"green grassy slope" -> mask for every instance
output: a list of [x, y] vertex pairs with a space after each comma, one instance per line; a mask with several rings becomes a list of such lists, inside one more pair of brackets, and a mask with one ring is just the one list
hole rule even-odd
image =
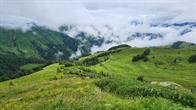
[[[171, 110], [175, 109], [178, 110], [185, 109], [189, 110], [192, 108], [187, 107], [183, 107], [182, 105], [174, 103], [171, 101], [161, 98], [147, 97], [149, 98], [141, 97], [137, 97], [133, 99], [118, 97], [120, 96], [113, 95], [103, 91], [94, 84], [94, 80], [95, 81], [99, 79], [91, 79], [87, 78], [75, 77], [72, 75], [63, 75], [62, 73], [57, 73], [56, 70], [59, 66], [58, 64], [54, 64], [45, 68], [41, 71], [36, 73], [13, 80], [0, 83], [0, 108], [4, 110], [28, 110], [32, 109], [41, 110], [71, 110], [76, 109], [87, 110], [109, 110], [118, 109], [123, 110], [138, 109], [136, 110], [144, 109], [148, 109], [152, 110], [163, 109]], [[61, 76], [65, 76], [63, 78]], [[58, 79], [53, 79], [56, 78]]]
[[26, 74], [22, 69], [21, 71], [20, 66], [31, 63], [35, 64], [40, 63], [44, 63], [58, 59], [68, 59], [70, 55], [76, 52], [80, 42], [72, 38], [65, 34], [60, 33], [56, 31], [50, 30], [46, 28], [42, 27], [32, 27], [32, 29], [25, 32], [19, 29], [7, 29], [0, 27], [0, 81], [1, 81], [18, 77]]
[[[180, 49], [164, 48], [150, 48], [151, 52], [148, 57], [150, 61], [144, 62], [145, 61], [132, 62], [132, 57], [143, 52], [145, 48], [126, 48], [116, 49], [106, 52], [97, 53], [93, 55], [81, 58], [78, 61], [72, 62], [66, 67], [63, 65], [55, 64], [48, 66], [42, 70], [33, 74], [12, 80], [3, 82], [0, 83], [0, 108], [7, 110], [13, 109], [16, 110], [26, 109], [27, 110], [31, 109], [50, 110], [74, 110], [72, 109], [81, 110], [187, 110], [196, 109], [196, 96], [194, 89], [196, 86], [196, 63], [189, 63], [187, 60], [190, 56], [196, 52], [196, 48], [184, 48]], [[158, 85], [151, 85], [152, 81], [162, 82], [169, 81], [182, 85], [183, 86], [165, 87]], [[145, 81], [141, 81], [135, 80], [143, 74]], [[98, 57], [95, 61], [88, 59]]]
[[55, 54], [59, 53], [57, 52], [62, 52], [63, 54], [62, 58], [63, 57], [67, 58], [78, 49], [79, 42], [74, 39], [70, 37], [65, 34], [62, 34], [58, 32], [50, 30], [46, 28], [42, 27], [32, 27], [32, 29], [25, 32], [21, 31], [23, 30], [11, 29], [0, 28], [0, 53], [3, 54], [13, 54], [17, 56], [21, 56], [29, 58], [30, 57], [41, 59], [48, 59], [46, 60], [54, 59], [56, 58]]
[[[190, 63], [187, 61], [190, 56], [196, 53], [196, 48], [184, 48], [180, 49], [164, 48], [151, 48], [151, 54], [148, 56], [149, 60], [148, 62], [140, 61], [136, 62], [132, 62], [132, 57], [138, 54], [142, 54], [145, 49], [146, 48], [128, 48], [116, 53], [110, 55], [110, 59], [100, 65], [100, 64], [93, 66], [89, 67], [98, 71], [104, 71], [112, 74], [116, 74], [130, 78], [135, 78], [141, 75], [144, 76], [145, 79], [149, 81], [173, 81], [182, 85], [188, 88], [196, 87], [196, 79], [195, 81], [196, 75], [196, 64], [194, 63]], [[176, 59], [176, 63], [174, 63], [175, 58]]]

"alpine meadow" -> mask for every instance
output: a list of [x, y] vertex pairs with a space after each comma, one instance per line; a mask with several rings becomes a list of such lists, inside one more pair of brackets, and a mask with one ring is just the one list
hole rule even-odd
[[142, 0], [138, 1], [132, 0], [62, 0], [58, 1], [52, 0], [0, 0], [0, 110], [196, 110], [196, 0]]

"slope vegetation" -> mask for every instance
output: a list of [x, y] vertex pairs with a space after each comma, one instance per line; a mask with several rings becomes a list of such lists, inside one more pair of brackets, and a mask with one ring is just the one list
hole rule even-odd
[[20, 69], [20, 66], [31, 63], [36, 64], [41, 64], [52, 61], [58, 59], [68, 59], [71, 54], [76, 52], [80, 42], [64, 34], [54, 31], [48, 29], [43, 27], [39, 27], [35, 26], [37, 27], [32, 27], [32, 29], [25, 32], [19, 29], [8, 29], [0, 27], [0, 81], [21, 76], [31, 72], [30, 71], [32, 70], [28, 70], [28, 72], [24, 72], [24, 71]]
[[28, 109], [53, 110], [71, 110], [75, 109], [86, 110], [111, 110], [115, 109], [126, 110], [139, 110], [143, 109], [150, 110], [164, 109], [171, 110], [190, 110], [196, 108], [196, 94], [195, 92], [196, 84], [195, 80], [196, 76], [196, 69], [195, 71], [196, 64], [188, 62], [188, 58], [192, 55], [195, 54], [196, 48], [182, 48], [178, 49], [166, 48], [149, 48], [150, 51], [147, 55], [148, 61], [140, 60], [133, 62], [132, 58], [137, 55], [142, 55], [147, 48], [137, 48], [123, 47], [121, 48], [117, 48], [104, 52], [100, 52], [89, 56], [83, 57], [75, 61], [63, 61], [58, 64], [53, 64], [36, 73], [12, 80], [6, 81], [0, 83], [0, 107], [3, 109], [12, 109], [19, 110], [23, 109], [30, 110]]

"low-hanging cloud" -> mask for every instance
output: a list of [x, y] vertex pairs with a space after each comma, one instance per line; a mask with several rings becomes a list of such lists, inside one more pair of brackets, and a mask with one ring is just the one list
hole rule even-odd
[[[130, 45], [139, 47], [148, 46], [165, 45], [180, 40], [184, 41], [188, 41], [196, 43], [196, 32], [195, 28], [191, 29], [192, 31], [189, 33], [179, 37], [179, 32], [188, 27], [184, 27], [180, 29], [175, 27], [158, 27], [160, 26], [152, 27], [149, 25], [154, 24], [160, 24], [169, 23], [167, 24], [186, 22], [196, 22], [196, 0], [131, 0], [80, 0], [0, 0], [0, 23], [6, 20], [10, 17], [18, 19], [18, 17], [25, 19], [31, 20], [41, 25], [43, 25], [55, 30], [58, 30], [59, 26], [64, 24], [69, 25], [74, 25], [75, 27], [67, 33], [73, 37], [79, 32], [85, 32], [91, 35], [104, 37], [108, 41], [114, 40], [119, 42], [108, 44], [104, 44], [100, 47], [93, 46], [92, 50], [99, 50], [106, 49], [114, 45], [125, 43]], [[127, 42], [127, 37], [136, 32], [145, 33], [160, 33], [165, 36], [162, 38], [152, 40], [144, 39], [135, 39]], [[133, 26], [130, 25], [131, 21], [137, 21], [141, 22], [141, 25]]]

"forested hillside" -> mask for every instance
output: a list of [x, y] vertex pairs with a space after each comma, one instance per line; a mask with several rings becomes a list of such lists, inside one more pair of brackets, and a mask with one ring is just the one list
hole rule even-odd
[[21, 66], [27, 64], [31, 63], [34, 64], [46, 64], [46, 63], [60, 59], [67, 59], [71, 56], [70, 55], [76, 52], [80, 43], [79, 41], [72, 38], [65, 34], [64, 34], [42, 27], [40, 27], [36, 26], [31, 29], [26, 31], [25, 32], [20, 29], [12, 29], [0, 28], [0, 77], [0, 81], [8, 79], [13, 78], [30, 73], [31, 73], [32, 69], [26, 72], [25, 71], [20, 69]]

